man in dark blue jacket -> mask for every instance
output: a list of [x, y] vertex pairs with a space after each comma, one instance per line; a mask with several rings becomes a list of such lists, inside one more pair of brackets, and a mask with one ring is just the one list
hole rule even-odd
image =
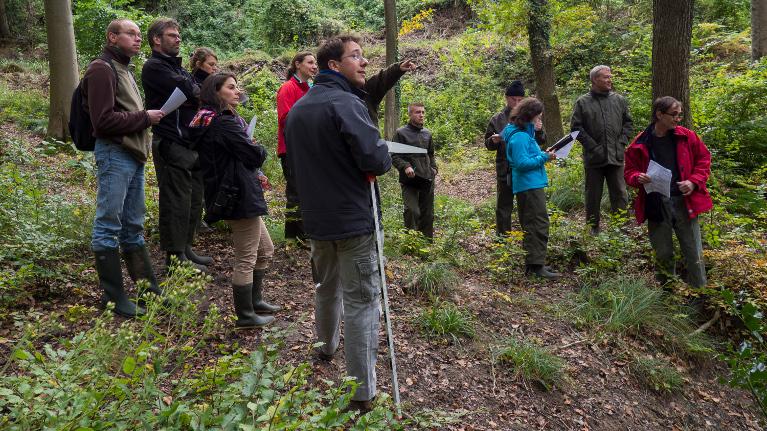
[[198, 108], [199, 87], [192, 76], [181, 66], [181, 59], [178, 55], [181, 40], [179, 24], [173, 19], [159, 18], [150, 25], [147, 35], [153, 53], [142, 68], [142, 81], [148, 109], [160, 109], [177, 87], [188, 99], [181, 107], [165, 116], [159, 123], [153, 126], [152, 151], [159, 189], [159, 227], [161, 248], [167, 252], [168, 265], [172, 256], [176, 256], [179, 261], [191, 260], [202, 271], [214, 261], [209, 257], [197, 256], [191, 248], [202, 211], [203, 183], [196, 150], [192, 148], [189, 132], [189, 125]]
[[392, 164], [386, 144], [369, 115], [364, 100], [365, 69], [368, 63], [356, 38], [349, 36], [341, 36], [326, 40], [317, 53], [320, 72], [312, 89], [294, 105], [288, 116], [286, 126], [286, 142], [291, 150], [305, 231], [311, 240], [311, 250], [316, 279], [320, 283], [315, 295], [315, 320], [318, 339], [325, 344], [318, 351], [320, 359], [331, 360], [339, 344], [341, 315], [345, 316], [345, 354], [347, 373], [356, 378], [360, 384], [350, 405], [352, 409], [368, 411], [376, 392], [376, 376], [375, 369], [378, 341], [380, 284], [369, 178], [386, 173]]

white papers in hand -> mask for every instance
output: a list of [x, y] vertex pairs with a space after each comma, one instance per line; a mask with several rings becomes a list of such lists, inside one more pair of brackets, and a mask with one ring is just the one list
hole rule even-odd
[[175, 110], [183, 104], [187, 99], [183, 92], [177, 87], [176, 87], [168, 99], [165, 103], [160, 109], [165, 115], [167, 115]]
[[389, 141], [385, 141], [389, 149], [389, 153], [412, 154], [426, 154], [428, 149], [403, 144], [396, 142]]
[[257, 117], [255, 114], [249, 123], [249, 124], [247, 128], [247, 133], [248, 137], [252, 140], [254, 135], [256, 123], [257, 123]]
[[[570, 152], [573, 147], [575, 141], [574, 140], [567, 144], [563, 147], [555, 151], [555, 153], [558, 159], [563, 159], [567, 158]], [[579, 132], [573, 132], [577, 134]]]
[[649, 163], [646, 175], [650, 176], [651, 182], [644, 184], [645, 191], [648, 193], [657, 192], [661, 193], [664, 197], [670, 197], [670, 190], [672, 175], [672, 171], [652, 160]]

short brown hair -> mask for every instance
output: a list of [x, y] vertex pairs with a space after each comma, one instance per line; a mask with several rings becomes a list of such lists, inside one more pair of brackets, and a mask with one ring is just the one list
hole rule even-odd
[[681, 109], [682, 105], [680, 101], [670, 96], [663, 96], [658, 98], [653, 102], [652, 109], [652, 115], [651, 124], [657, 122], [657, 112], [665, 113], [674, 106], [678, 104]]
[[531, 122], [537, 116], [543, 112], [544, 108], [543, 103], [535, 97], [527, 97], [519, 102], [512, 110], [509, 120], [518, 127], [522, 127]]
[[299, 63], [303, 62], [306, 57], [310, 56], [314, 56], [313, 52], [306, 51], [298, 53], [293, 57], [286, 73], [286, 80], [289, 80], [293, 75], [297, 73], [297, 69], [296, 65], [297, 61]]
[[149, 27], [147, 31], [147, 37], [150, 47], [154, 48], [154, 44], [153, 37], [157, 36], [161, 37], [168, 28], [173, 28], [180, 31], [180, 25], [176, 20], [171, 18], [161, 17], [152, 22]]
[[223, 103], [218, 94], [218, 93], [226, 81], [230, 78], [232, 78], [237, 81], [236, 77], [233, 73], [227, 72], [219, 72], [210, 75], [205, 79], [201, 87], [199, 98], [201, 106], [212, 108], [217, 112], [222, 111], [228, 107]]
[[107, 45], [109, 42], [109, 34], [119, 34], [123, 29], [124, 24], [129, 23], [134, 23], [130, 19], [120, 18], [114, 20], [110, 22], [106, 29], [106, 33], [105, 36]]
[[317, 52], [317, 56], [318, 66], [320, 70], [325, 70], [329, 69], [329, 61], [332, 60], [340, 61], [343, 55], [346, 43], [351, 42], [359, 43], [361, 41], [358, 37], [351, 35], [339, 35], [326, 40], [320, 47]]
[[416, 107], [420, 107], [425, 109], [425, 105], [421, 102], [413, 102], [408, 105], [408, 114], [410, 114], [412, 108]]
[[190, 57], [190, 65], [193, 72], [199, 69], [199, 65], [205, 61], [210, 55], [218, 60], [217, 56], [213, 50], [209, 48], [205, 47], [197, 47], [193, 52]]

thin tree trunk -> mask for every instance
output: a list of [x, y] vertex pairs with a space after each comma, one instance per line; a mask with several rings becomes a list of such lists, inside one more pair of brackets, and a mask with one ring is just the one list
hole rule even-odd
[[752, 60], [757, 61], [767, 54], [767, 0], [751, 0], [751, 21], [752, 43]]
[[671, 96], [682, 102], [683, 106], [684, 117], [682, 122], [685, 127], [691, 127], [689, 84], [689, 59], [690, 55], [693, 11], [693, 0], [653, 0], [653, 35], [652, 58], [652, 95], [653, 99], [664, 96]]
[[547, 137], [547, 146], [552, 144], [564, 135], [558, 98], [556, 94], [553, 62], [549, 37], [550, 29], [550, 17], [548, 0], [528, 0], [530, 12], [527, 28], [528, 32], [531, 58], [536, 82], [536, 94], [543, 102], [545, 111], [543, 117], [543, 122]]
[[48, 46], [50, 77], [50, 97], [49, 120], [47, 134], [59, 139], [65, 139], [68, 135], [67, 127], [72, 93], [78, 82], [78, 66], [76, 58], [76, 51], [70, 0], [44, 0], [45, 16]]
[[[398, 26], [396, 10], [396, 0], [384, 0], [385, 18], [386, 50], [386, 63], [385, 68], [394, 63], [398, 60], [398, 49], [397, 45], [398, 31]], [[399, 101], [398, 92], [399, 84], [397, 84], [386, 94], [385, 101], [384, 124], [384, 135], [386, 139], [391, 139], [394, 135], [398, 126], [399, 118]]]
[[5, 39], [10, 38], [11, 35], [7, 17], [6, 9], [5, 4], [5, 0], [0, 0], [0, 38]]

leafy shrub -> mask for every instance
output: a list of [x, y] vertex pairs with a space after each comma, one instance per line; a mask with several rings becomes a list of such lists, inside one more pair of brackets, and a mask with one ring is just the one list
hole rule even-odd
[[425, 262], [412, 268], [409, 272], [408, 278], [409, 280], [406, 291], [416, 296], [427, 297], [445, 297], [449, 295], [460, 280], [458, 276], [448, 263], [439, 262]]
[[44, 43], [46, 39], [46, 35], [45, 31], [40, 31], [40, 24], [44, 22], [44, 5], [43, 0], [5, 0], [5, 8], [6, 18], [9, 26], [10, 34], [22, 42], [34, 45], [40, 43]]
[[[146, 29], [154, 17], [131, 5], [131, 0], [74, 0], [73, 5], [73, 17], [77, 50], [81, 61], [89, 61], [100, 54], [105, 42], [105, 29], [112, 20], [119, 18], [126, 18], [135, 22], [145, 35]], [[143, 45], [148, 47], [148, 41], [144, 41]]]
[[661, 359], [635, 356], [629, 365], [629, 368], [633, 376], [648, 388], [658, 393], [675, 393], [681, 391], [684, 383], [684, 378], [677, 370]]
[[256, 29], [261, 40], [265, 41], [267, 50], [275, 52], [283, 48], [293, 47], [294, 48], [316, 44], [321, 39], [341, 32], [344, 28], [344, 24], [335, 17], [331, 9], [322, 2], [310, 0], [296, 0], [288, 4], [278, 0], [255, 0], [254, 10], [256, 14]]
[[475, 326], [473, 319], [469, 313], [460, 309], [454, 304], [450, 302], [435, 302], [432, 306], [425, 310], [419, 317], [421, 327], [425, 334], [430, 337], [437, 337], [444, 340], [456, 343], [462, 338], [474, 338], [476, 334]]
[[527, 381], [533, 381], [539, 383], [544, 389], [548, 391], [565, 383], [567, 378], [565, 361], [552, 353], [547, 349], [527, 340], [520, 340], [511, 337], [503, 344], [493, 349], [493, 362], [509, 365], [517, 378], [521, 378]]
[[210, 335], [220, 331], [224, 320], [215, 305], [208, 310], [201, 322], [197, 299], [208, 279], [188, 268], [183, 267], [164, 282], [167, 294], [166, 300], [149, 300], [147, 315], [138, 319], [115, 324], [110, 310], [95, 319], [93, 327], [70, 338], [42, 344], [31, 327], [11, 356], [16, 372], [0, 375], [0, 409], [7, 413], [0, 420], [3, 429], [59, 429], [77, 427], [81, 429], [220, 429], [224, 430], [273, 428], [278, 429], [403, 429], [388, 410], [378, 402], [374, 411], [354, 422], [355, 413], [342, 413], [357, 384], [347, 379], [340, 387], [332, 385], [324, 391], [309, 388], [310, 364], [283, 365], [278, 361], [279, 333], [266, 330], [261, 343], [248, 353], [228, 344], [213, 346], [224, 354], [198, 368], [190, 366], [190, 362], [210, 346]]
[[491, 251], [491, 257], [486, 266], [494, 280], [500, 283], [507, 283], [511, 280], [514, 273], [520, 274], [526, 253], [522, 247], [523, 232], [519, 231], [509, 231], [508, 235], [494, 242], [490, 245]]
[[246, 121], [250, 121], [255, 114], [257, 121], [254, 136], [257, 141], [267, 149], [268, 157], [262, 169], [273, 184], [280, 184], [283, 180], [279, 159], [276, 157], [277, 137], [278, 128], [276, 106], [276, 94], [281, 84], [277, 76], [264, 66], [256, 72], [243, 77], [241, 83], [250, 98], [245, 105], [240, 107], [239, 111]]

